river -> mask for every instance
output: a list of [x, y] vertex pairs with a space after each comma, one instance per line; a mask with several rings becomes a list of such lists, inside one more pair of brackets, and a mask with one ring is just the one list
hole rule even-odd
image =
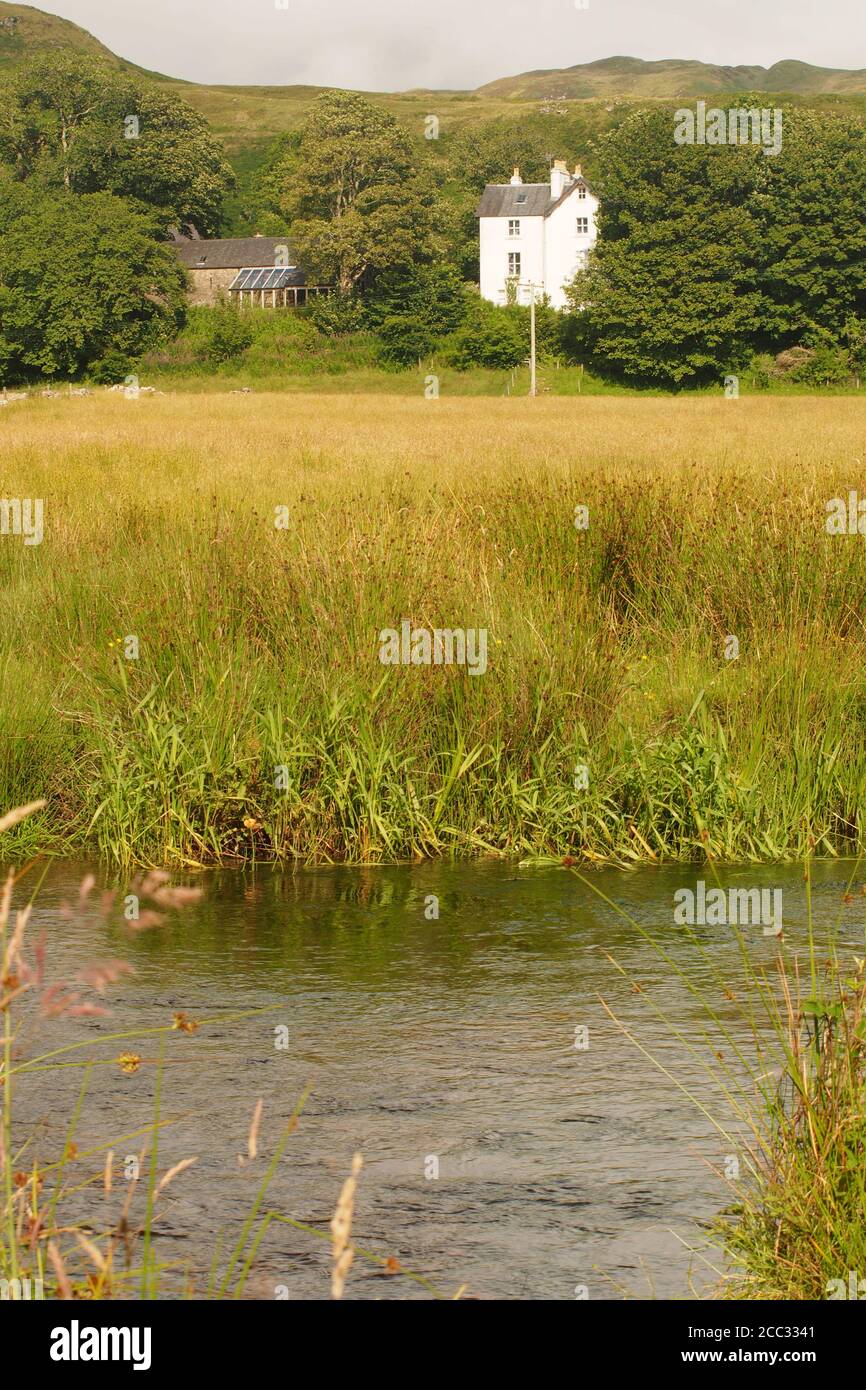
[[[736, 1033], [749, 1033], [719, 978], [738, 996], [739, 956], [730, 928], [696, 927], [699, 945], [673, 922], [674, 893], [708, 875], [694, 866], [589, 871], [590, 887], [563, 868], [523, 868], [489, 862], [357, 869], [211, 871], [199, 876], [205, 899], [156, 928], [131, 934], [118, 907], [104, 920], [94, 909], [105, 872], [84, 911], [65, 911], [89, 865], [55, 862], [40, 887], [28, 939], [44, 934], [49, 977], [71, 979], [88, 961], [122, 958], [136, 970], [108, 990], [111, 1019], [55, 1019], [40, 1022], [40, 1047], [126, 1028], [159, 1027], [178, 1014], [217, 1021], [191, 1034], [170, 1033], [163, 1074], [159, 1169], [196, 1157], [159, 1198], [155, 1228], [168, 1293], [187, 1269], [201, 1297], [216, 1242], [230, 1249], [287, 1118], [306, 1084], [313, 1089], [271, 1185], [267, 1205], [325, 1231], [355, 1150], [364, 1154], [353, 1230], [358, 1243], [426, 1276], [442, 1293], [513, 1299], [690, 1297], [713, 1283], [720, 1258], [706, 1248], [701, 1226], [730, 1201], [722, 1170], [732, 1148], [676, 1084], [681, 1083], [724, 1121], [726, 1107], [693, 1054], [652, 1012], [655, 1005], [696, 1045], [707, 1026], [700, 1004], [619, 909], [655, 935]], [[142, 1055], [140, 1070], [125, 1075], [116, 1063], [93, 1068], [75, 1135], [78, 1154], [66, 1175], [98, 1173], [104, 1156], [84, 1157], [90, 1148], [149, 1125], [153, 1115], [158, 1039], [152, 1037], [96, 1048], [90, 1055], [112, 1059], [125, 1049]], [[246, 1289], [248, 1297], [327, 1298], [330, 1254], [326, 1242], [284, 1225], [271, 1226]], [[21, 1078], [16, 1134], [35, 1136], [28, 1156], [47, 1161], [61, 1151], [83, 1073], [66, 1067]], [[853, 865], [823, 861], [814, 870], [814, 918], [825, 926], [841, 918], [840, 941], [862, 952], [864, 899], [842, 903]], [[806, 915], [802, 866], [722, 870], [721, 884], [783, 889], [786, 952], [804, 950]], [[349, 1298], [427, 1298], [425, 1288], [357, 1259], [346, 1288]], [[108, 1197], [90, 1191], [71, 1200], [97, 1231], [117, 1212], [124, 1182]], [[256, 1100], [263, 1100], [259, 1158], [240, 1165]], [[748, 953], [769, 963], [778, 948], [773, 936], [748, 928]], [[145, 1141], [115, 1143], [117, 1163]], [[231, 1023], [230, 1014], [262, 1007], [273, 1011]], [[633, 1038], [608, 1017], [601, 995]], [[668, 1070], [668, 1077], [639, 1049], [638, 1042]]]

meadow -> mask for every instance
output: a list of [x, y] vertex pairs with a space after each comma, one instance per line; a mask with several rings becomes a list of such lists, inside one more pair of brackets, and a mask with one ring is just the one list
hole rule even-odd
[[[239, 858], [374, 862], [444, 854], [571, 858], [588, 862], [678, 859], [756, 860], [861, 851], [866, 768], [862, 537], [826, 534], [827, 501], [859, 486], [866, 408], [857, 398], [636, 399], [603, 397], [490, 398], [228, 394], [31, 398], [0, 413], [3, 498], [43, 498], [45, 538], [36, 546], [13, 534], [0, 535], [0, 807], [47, 798], [47, 808], [6, 835], [5, 854], [96, 851], [114, 862], [177, 866]], [[464, 666], [381, 665], [379, 633], [402, 625], [488, 631], [487, 672], [473, 678]]]

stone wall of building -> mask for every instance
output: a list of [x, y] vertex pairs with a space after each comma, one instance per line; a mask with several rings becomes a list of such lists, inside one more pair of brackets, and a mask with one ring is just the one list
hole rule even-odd
[[227, 296], [228, 288], [236, 278], [239, 268], [215, 269], [187, 267], [190, 284], [189, 303], [194, 306], [206, 305], [211, 306], [219, 303], [222, 298]]

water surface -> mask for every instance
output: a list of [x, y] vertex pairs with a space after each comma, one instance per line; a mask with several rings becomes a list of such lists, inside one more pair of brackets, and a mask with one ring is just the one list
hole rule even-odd
[[[200, 1295], [219, 1232], [229, 1246], [251, 1204], [265, 1164], [304, 1085], [313, 1090], [270, 1190], [269, 1205], [325, 1230], [355, 1150], [365, 1156], [354, 1225], [357, 1241], [424, 1274], [448, 1295], [463, 1284], [477, 1297], [571, 1299], [583, 1284], [592, 1298], [690, 1297], [713, 1276], [688, 1247], [704, 1248], [701, 1228], [731, 1196], [718, 1172], [732, 1149], [676, 1084], [674, 1077], [723, 1118], [725, 1106], [690, 1051], [653, 1015], [651, 1004], [670, 1016], [688, 1039], [699, 1043], [707, 1025], [698, 1002], [617, 907], [658, 937], [727, 1021], [746, 1037], [737, 1006], [723, 992], [740, 978], [738, 951], [729, 928], [697, 928], [701, 949], [673, 922], [673, 894], [704, 875], [693, 867], [596, 871], [591, 878], [614, 908], [564, 869], [520, 869], [495, 863], [206, 873], [204, 901], [155, 930], [130, 935], [121, 913], [65, 915], [88, 865], [52, 865], [40, 891], [29, 936], [45, 935], [50, 978], [71, 977], [88, 961], [122, 957], [137, 972], [109, 990], [110, 1020], [55, 1020], [40, 1025], [42, 1040], [55, 1044], [120, 1028], [162, 1026], [179, 1010], [198, 1020], [272, 1005], [273, 1013], [169, 1037], [163, 1083], [163, 1115], [176, 1121], [160, 1135], [160, 1170], [188, 1156], [198, 1159], [159, 1199], [160, 1255], [192, 1270]], [[76, 1134], [78, 1152], [149, 1125], [153, 1116], [156, 1038], [98, 1048], [93, 1055], [112, 1058], [126, 1046], [146, 1058], [139, 1072], [124, 1076], [116, 1064], [94, 1069]], [[327, 1297], [330, 1257], [325, 1243], [286, 1226], [274, 1226], [262, 1249], [248, 1293], [270, 1299], [282, 1285], [294, 1299]], [[61, 1150], [82, 1077], [78, 1069], [28, 1077], [18, 1112], [22, 1134], [35, 1124], [42, 1162]], [[822, 923], [841, 921], [841, 940], [862, 952], [865, 898], [842, 904], [853, 866], [829, 862], [815, 869], [814, 913]], [[806, 917], [801, 868], [727, 870], [724, 885], [784, 888], [785, 951], [803, 950]], [[425, 1297], [423, 1289], [356, 1261], [346, 1296], [364, 1298]], [[254, 1104], [264, 1100], [259, 1160], [240, 1168]], [[81, 1199], [96, 1230], [118, 1209], [115, 1195]], [[754, 928], [746, 934], [754, 958], [771, 961], [776, 943]], [[667, 1078], [605, 1013], [602, 997], [626, 1029], [672, 1074]], [[117, 1157], [136, 1152], [141, 1139], [115, 1144]], [[576, 1047], [576, 1028], [588, 1028], [588, 1048]], [[81, 1160], [81, 1174], [98, 1170], [102, 1159]]]

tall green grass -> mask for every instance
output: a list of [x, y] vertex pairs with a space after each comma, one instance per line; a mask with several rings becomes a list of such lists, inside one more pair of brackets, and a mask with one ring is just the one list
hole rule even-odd
[[[865, 417], [859, 402], [678, 402], [522, 402], [313, 400], [287, 414], [284, 398], [170, 398], [130, 403], [116, 399], [22, 405], [5, 456], [5, 492], [46, 497], [46, 538], [38, 548], [0, 537], [0, 801], [8, 805], [47, 795], [47, 813], [22, 828], [20, 848], [92, 849], [119, 860], [179, 863], [237, 857], [375, 861], [449, 853], [634, 859], [712, 856], [733, 861], [864, 849], [866, 694], [862, 538], [826, 535], [824, 502], [857, 483], [853, 451]], [[488, 672], [473, 678], [463, 668], [382, 666], [377, 634], [406, 618], [415, 625], [488, 629]], [[575, 505], [589, 506], [589, 530], [574, 530]], [[127, 661], [121, 639], [138, 636], [140, 659]], [[289, 506], [289, 529], [274, 529], [274, 507]], [[724, 657], [729, 635], [739, 640], [739, 659]], [[577, 765], [588, 767], [588, 788], [575, 787]]]

